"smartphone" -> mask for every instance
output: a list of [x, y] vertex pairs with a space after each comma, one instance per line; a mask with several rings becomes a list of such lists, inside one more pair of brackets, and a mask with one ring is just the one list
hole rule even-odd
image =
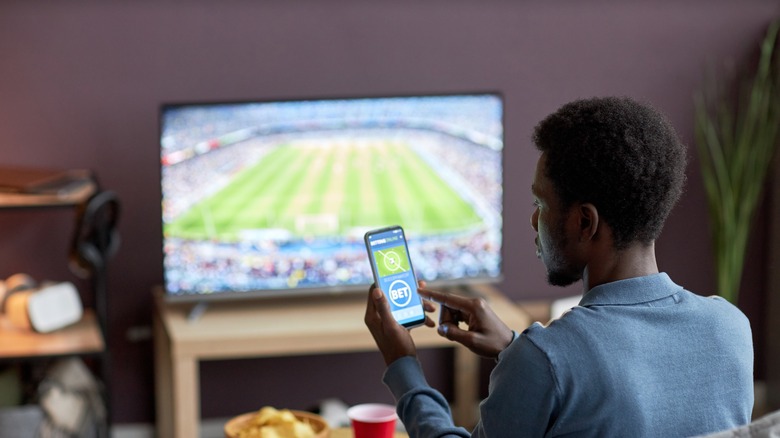
[[411, 328], [424, 324], [425, 316], [422, 300], [417, 290], [417, 282], [413, 269], [404, 232], [399, 225], [367, 232], [364, 238], [373, 273], [375, 283], [386, 295], [394, 318], [398, 323], [407, 328]]

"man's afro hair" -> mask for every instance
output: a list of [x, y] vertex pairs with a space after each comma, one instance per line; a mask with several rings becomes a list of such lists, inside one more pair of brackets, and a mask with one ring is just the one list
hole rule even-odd
[[612, 228], [616, 249], [623, 249], [633, 242], [650, 243], [658, 237], [666, 219], [682, 192], [685, 179], [686, 148], [679, 140], [672, 126], [661, 113], [649, 106], [628, 98], [608, 97], [577, 100], [565, 105], [535, 126], [533, 139], [538, 149], [546, 155], [546, 176], [550, 178], [564, 208], [569, 208], [574, 202], [591, 203], [596, 206], [601, 218]]

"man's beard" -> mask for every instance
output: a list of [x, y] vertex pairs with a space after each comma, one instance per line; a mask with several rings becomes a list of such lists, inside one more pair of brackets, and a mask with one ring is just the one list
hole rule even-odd
[[[563, 287], [568, 286], [578, 281], [582, 278], [582, 272], [572, 268], [565, 260], [563, 255], [569, 239], [565, 236], [563, 222], [558, 225], [556, 236], [552, 236], [556, 246], [555, 251], [551, 254], [553, 257], [549, 264], [553, 267], [548, 268], [547, 279], [550, 285]], [[561, 237], [557, 240], [555, 237]]]
[[547, 278], [550, 285], [563, 287], [568, 286], [580, 280], [582, 275], [572, 275], [568, 273], [560, 271], [549, 271]]

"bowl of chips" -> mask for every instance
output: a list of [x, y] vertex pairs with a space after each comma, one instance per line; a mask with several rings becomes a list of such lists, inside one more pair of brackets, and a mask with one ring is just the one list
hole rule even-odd
[[309, 412], [284, 409], [279, 410], [272, 407], [264, 407], [257, 411], [243, 414], [230, 419], [224, 426], [225, 438], [328, 438], [330, 434], [330, 427], [323, 417]]

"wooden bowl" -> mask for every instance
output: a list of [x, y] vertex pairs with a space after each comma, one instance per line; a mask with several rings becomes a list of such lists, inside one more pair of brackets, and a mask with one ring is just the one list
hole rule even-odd
[[[330, 438], [330, 428], [324, 417], [305, 411], [290, 410], [299, 421], [303, 421], [309, 423], [312, 427], [315, 433], [315, 438]], [[239, 431], [243, 429], [244, 425], [257, 415], [257, 410], [234, 417], [227, 422], [224, 427], [225, 438], [237, 438]]]

